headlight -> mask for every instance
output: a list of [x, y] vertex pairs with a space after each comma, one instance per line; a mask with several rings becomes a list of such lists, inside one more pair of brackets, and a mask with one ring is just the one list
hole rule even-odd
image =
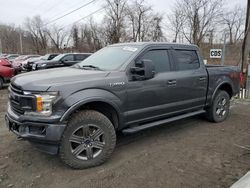
[[50, 116], [52, 113], [52, 109], [53, 105], [55, 102], [58, 96], [58, 92], [46, 92], [44, 93], [34, 94], [35, 98], [35, 101], [36, 111], [28, 111], [24, 113], [27, 115], [33, 115]]

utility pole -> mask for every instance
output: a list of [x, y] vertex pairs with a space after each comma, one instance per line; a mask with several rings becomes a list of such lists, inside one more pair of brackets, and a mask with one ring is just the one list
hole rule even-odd
[[221, 65], [224, 65], [225, 60], [226, 46], [226, 39], [227, 33], [224, 33], [224, 38], [223, 47], [221, 61]]
[[250, 47], [249, 49], [250, 43], [250, 0], [248, 0], [247, 5], [246, 21], [245, 26], [245, 31], [244, 38], [242, 46], [242, 55], [241, 68], [242, 73], [244, 69], [244, 65], [247, 64], [248, 58], [250, 51]]
[[250, 96], [250, 91], [249, 93], [250, 87], [250, 0], [248, 0], [247, 5], [246, 21], [245, 28], [245, 33], [243, 42], [242, 47], [242, 54], [241, 71], [245, 73], [246, 73], [246, 77], [245, 75], [246, 81], [246, 88], [248, 92], [248, 96]]
[[20, 31], [20, 53], [23, 54], [23, 44], [22, 37], [22, 33]]

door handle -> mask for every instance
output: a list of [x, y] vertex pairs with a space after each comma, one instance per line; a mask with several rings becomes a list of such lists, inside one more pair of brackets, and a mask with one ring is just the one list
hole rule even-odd
[[206, 79], [206, 77], [199, 77], [199, 81], [205, 81]]
[[175, 80], [171, 80], [167, 81], [167, 83], [169, 86], [173, 86], [177, 84], [177, 81]]

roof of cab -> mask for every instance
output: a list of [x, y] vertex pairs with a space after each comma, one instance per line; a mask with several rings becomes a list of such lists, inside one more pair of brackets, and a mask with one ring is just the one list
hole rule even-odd
[[191, 49], [189, 48], [197, 49], [198, 47], [197, 45], [191, 44], [185, 44], [175, 43], [159, 42], [132, 42], [128, 43], [120, 43], [109, 45], [112, 46], [131, 46], [131, 45], [140, 47], [144, 48], [142, 47], [155, 46], [165, 46], [163, 45], [170, 46], [176, 48], [187, 48]]

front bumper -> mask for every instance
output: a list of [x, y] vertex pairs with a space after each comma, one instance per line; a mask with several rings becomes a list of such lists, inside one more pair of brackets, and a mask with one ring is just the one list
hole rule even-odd
[[58, 152], [58, 147], [63, 133], [66, 125], [65, 124], [55, 123], [51, 123], [51, 121], [45, 122], [40, 122], [34, 121], [34, 117], [30, 120], [27, 119], [24, 121], [18, 116], [14, 114], [14, 113], [9, 107], [7, 113], [5, 117], [7, 128], [18, 136], [31, 142], [37, 146], [37, 148], [47, 153], [53, 154], [57, 154]]

